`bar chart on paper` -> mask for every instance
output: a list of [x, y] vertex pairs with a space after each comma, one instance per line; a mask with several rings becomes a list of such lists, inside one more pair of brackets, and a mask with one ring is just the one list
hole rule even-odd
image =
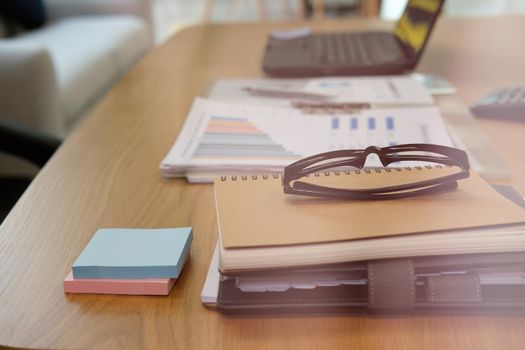
[[282, 145], [278, 143], [267, 133], [256, 126], [245, 117], [233, 117], [212, 115], [210, 118], [199, 143], [193, 153], [192, 158], [196, 159], [201, 158], [220, 158], [239, 157], [258, 158], [263, 157], [268, 158], [292, 160], [301, 156], [301, 155], [288, 150]]
[[328, 138], [328, 149], [361, 149], [372, 145], [380, 147], [391, 146], [402, 143], [434, 143], [451, 146], [451, 142], [444, 127], [441, 122], [439, 114], [431, 108], [414, 108], [394, 111], [388, 110], [370, 110], [358, 115], [331, 116], [331, 129]]
[[[338, 149], [361, 149], [372, 145], [381, 147], [405, 143], [430, 143], [452, 146], [452, 142], [437, 108], [431, 106], [387, 109], [371, 109], [352, 114], [304, 114], [300, 110], [291, 108], [231, 104], [198, 98], [194, 102], [185, 124], [175, 144], [161, 164], [161, 171], [166, 177], [185, 176], [191, 171], [192, 174], [238, 172], [279, 171], [285, 166], [298, 159], [318, 153]], [[207, 181], [213, 178], [201, 177]], [[372, 162], [371, 166], [378, 166]]]

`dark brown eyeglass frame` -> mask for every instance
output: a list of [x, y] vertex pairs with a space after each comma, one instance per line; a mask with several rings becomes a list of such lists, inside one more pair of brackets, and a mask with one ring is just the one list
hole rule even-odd
[[[390, 199], [403, 198], [439, 192], [453, 189], [457, 187], [457, 180], [470, 177], [468, 156], [465, 151], [456, 148], [431, 144], [403, 144], [380, 148], [372, 145], [363, 150], [339, 150], [317, 154], [297, 161], [285, 167], [283, 174], [283, 193], [309, 196], [342, 199]], [[360, 169], [364, 167], [367, 157], [371, 154], [376, 154], [384, 167], [392, 163], [403, 161], [417, 161], [430, 162], [448, 166], [458, 166], [461, 170], [457, 173], [412, 183], [379, 188], [351, 190], [322, 186], [300, 181], [302, 177], [329, 169], [351, 166]], [[408, 155], [398, 154], [402, 152], [427, 152], [440, 155]], [[327, 163], [331, 159], [338, 159]], [[314, 165], [320, 162], [325, 162], [318, 165]]]

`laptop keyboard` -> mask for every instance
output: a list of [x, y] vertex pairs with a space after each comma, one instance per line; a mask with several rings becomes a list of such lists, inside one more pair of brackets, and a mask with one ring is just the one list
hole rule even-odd
[[318, 62], [331, 65], [350, 64], [369, 65], [401, 59], [405, 59], [403, 53], [393, 38], [387, 35], [377, 35], [380, 33], [330, 33], [328, 34], [317, 34], [312, 36], [315, 57]]

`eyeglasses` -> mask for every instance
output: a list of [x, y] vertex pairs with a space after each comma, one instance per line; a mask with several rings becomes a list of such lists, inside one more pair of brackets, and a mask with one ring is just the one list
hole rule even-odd
[[[363, 200], [368, 199], [392, 199], [409, 197], [456, 189], [458, 180], [470, 177], [468, 156], [465, 151], [451, 147], [429, 144], [405, 144], [380, 148], [372, 145], [363, 150], [339, 150], [323, 153], [308, 157], [290, 164], [284, 169], [283, 178], [284, 193], [290, 194], [341, 199]], [[386, 172], [400, 171], [401, 167], [396, 166], [408, 162], [414, 162], [436, 163], [438, 168], [444, 166], [453, 167], [456, 171], [452, 173], [446, 172], [434, 177], [419, 179], [405, 183], [369, 188], [342, 188], [313, 183], [304, 179], [313, 173], [316, 177], [323, 171], [328, 175], [328, 170], [334, 170], [336, 175], [339, 175], [341, 169], [353, 168], [362, 169], [367, 159], [370, 154], [377, 155]], [[381, 172], [381, 169], [371, 169], [364, 172]], [[396, 165], [395, 168], [385, 168], [390, 165]], [[433, 168], [427, 164], [426, 168]], [[416, 169], [423, 169], [420, 165]], [[359, 169], [354, 173], [360, 173]], [[406, 167], [407, 170], [414, 169]]]

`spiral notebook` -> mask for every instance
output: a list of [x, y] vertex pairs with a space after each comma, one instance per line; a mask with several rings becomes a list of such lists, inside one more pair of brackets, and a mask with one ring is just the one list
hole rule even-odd
[[[223, 177], [215, 179], [215, 192], [219, 238], [221, 253], [220, 268], [222, 272], [244, 270], [298, 266], [317, 264], [411, 256], [516, 251], [525, 251], [525, 213], [523, 209], [502, 196], [474, 172], [469, 178], [458, 182], [458, 189], [440, 194], [395, 200], [357, 201], [340, 201], [284, 195], [280, 175]], [[449, 167], [434, 168], [418, 167], [400, 169], [400, 171], [370, 170], [358, 172], [323, 173], [318, 176], [332, 185], [353, 182], [352, 186], [375, 184], [379, 187], [395, 180], [399, 182], [409, 181], [420, 172], [444, 172], [451, 171]]]

